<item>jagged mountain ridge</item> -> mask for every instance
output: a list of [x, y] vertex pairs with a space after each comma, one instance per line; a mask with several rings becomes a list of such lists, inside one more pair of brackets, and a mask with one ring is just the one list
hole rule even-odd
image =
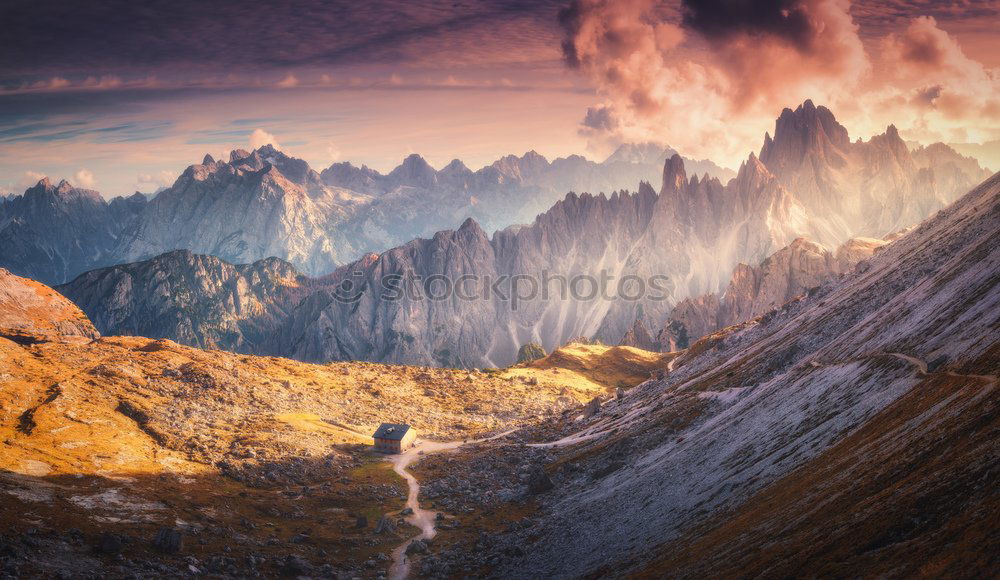
[[[133, 218], [94, 216], [87, 226], [61, 233], [66, 239], [50, 247], [47, 224], [60, 215], [15, 215], [0, 209], [9, 225], [8, 244], [15, 248], [5, 265], [13, 271], [54, 283], [69, 281], [77, 273], [106, 265], [147, 259], [174, 249], [187, 249], [243, 264], [272, 255], [289, 261], [306, 274], [322, 275], [369, 252], [386, 250], [418, 237], [428, 237], [471, 216], [488, 231], [531, 221], [569, 191], [611, 192], [656, 179], [663, 162], [674, 151], [650, 144], [624, 145], [600, 164], [575, 155], [550, 162], [533, 151], [519, 157], [511, 155], [475, 172], [457, 160], [438, 171], [414, 154], [387, 175], [341, 162], [317, 174], [306, 163], [266, 146], [255, 152], [234, 151], [228, 163], [209, 158], [187, 169], [173, 186], [160, 192]], [[882, 226], [914, 223], [986, 176], [973, 159], [963, 157], [941, 143], [909, 153], [893, 130], [869, 142], [851, 144], [828, 110], [808, 102], [794, 112], [786, 110], [776, 124], [775, 139], [767, 138], [761, 153], [764, 162], [811, 214], [832, 216], [811, 238], [830, 247], [856, 235], [880, 235], [897, 228]], [[707, 161], [684, 160], [688, 174], [706, 175], [726, 183], [733, 174]], [[858, 211], [854, 201], [832, 214], [820, 201], [831, 197], [835, 197], [870, 200], [877, 212]], [[72, 252], [72, 245], [100, 248], [95, 254]], [[857, 169], [828, 168], [821, 165], [843, 161]], [[105, 229], [114, 235], [113, 248], [107, 251]], [[884, 214], [869, 225], [867, 216]], [[19, 204], [16, 198], [0, 205]]]
[[44, 177], [34, 186], [26, 190], [23, 195], [15, 196], [0, 203], [0, 266], [16, 274], [49, 283], [70, 278], [88, 269], [114, 262], [113, 249], [121, 232], [132, 223], [145, 207], [146, 198], [138, 193], [127, 198], [119, 197], [107, 202], [97, 191], [72, 187], [65, 179], [55, 186]]
[[[21, 195], [0, 201], [0, 226], [6, 252], [2, 264], [13, 271], [50, 283], [65, 283], [83, 271], [112, 264], [145, 260], [177, 248], [213, 255], [234, 263], [247, 263], [267, 257], [283, 258], [310, 275], [323, 275], [372, 251], [382, 251], [418, 237], [426, 237], [472, 216], [491, 230], [531, 220], [570, 190], [611, 191], [654, 178], [670, 149], [646, 146], [642, 155], [627, 152], [641, 148], [624, 145], [606, 162], [596, 163], [577, 156], [549, 161], [532, 151], [520, 157], [510, 155], [474, 173], [457, 160], [437, 171], [418, 155], [411, 155], [388, 175], [338, 162], [318, 174], [302, 161], [266, 145], [255, 151], [234, 150], [227, 162], [206, 156], [200, 164], [189, 166], [174, 184], [148, 199], [140, 194], [105, 202], [95, 191], [84, 195], [95, 208], [75, 204], [69, 212], [65, 202], [26, 203], [37, 196], [36, 187]], [[732, 173], [707, 161], [691, 161], [704, 170], [724, 178]], [[54, 223], [69, 224], [69, 228], [52, 228]], [[51, 196], [59, 187], [44, 186]], [[65, 189], [81, 192], [66, 183]]]
[[[663, 298], [714, 284], [710, 279], [692, 279], [695, 256], [679, 252], [652, 253], [649, 246], [683, 239], [709, 246], [722, 225], [695, 228], [688, 218], [695, 213], [687, 208], [699, 198], [686, 196], [689, 183], [678, 155], [665, 165], [665, 182], [683, 181], [683, 192], [667, 188], [659, 195], [646, 183], [634, 194], [615, 192], [612, 197], [570, 194], [529, 226], [508, 228], [491, 237], [471, 218], [458, 231], [446, 231], [349, 265], [322, 279], [299, 283], [293, 304], [265, 285], [247, 285], [264, 308], [240, 312], [239, 304], [252, 299], [226, 285], [239, 268], [219, 260], [178, 252], [143, 262], [93, 271], [58, 289], [79, 303], [104, 333], [164, 336], [189, 344], [213, 346], [320, 361], [351, 359], [422, 362], [453, 366], [508, 364], [523, 342], [540, 339], [550, 350], [572, 337], [598, 335], [619, 336], [637, 306], [633, 302], [580, 299], [545, 300], [543, 295], [525, 300], [515, 308], [502, 296], [477, 301], [383, 300], [382, 281], [396, 275], [408, 281], [434, 276], [473, 276], [485, 286], [489, 279], [546, 272], [570, 281], [574, 276], [613, 273], [615, 285], [622, 276], [674, 271], [665, 281]], [[787, 195], [757, 163], [744, 166], [738, 184], [757, 183], [757, 188], [746, 186], [755, 196], [745, 202], [748, 216], [760, 224], [773, 219], [771, 195], [787, 201]], [[232, 325], [280, 327], [269, 345], [255, 338], [248, 341]], [[338, 301], [335, 286], [347, 278], [367, 289], [356, 302]], [[643, 301], [656, 317], [665, 314], [666, 303]], [[746, 246], [764, 253], [773, 243], [767, 238]], [[672, 238], [660, 237], [666, 227], [676, 232]], [[733, 256], [746, 257], [740, 249]]]
[[[683, 159], [675, 154], [664, 163], [660, 193], [643, 183], [636, 194], [568, 195], [528, 226], [511, 227], [489, 236], [476, 221], [468, 221], [457, 231], [443, 231], [346, 266], [329, 277], [330, 284], [350, 278], [366, 290], [357, 301], [346, 304], [335, 299], [332, 291], [320, 289], [301, 302], [276, 335], [277, 343], [268, 350], [311, 361], [358, 359], [457, 366], [503, 365], [512, 361], [520, 345], [534, 340], [549, 350], [578, 335], [615, 343], [630, 329], [640, 308], [657, 329], [674, 305], [687, 298], [723, 291], [736, 264], [757, 264], [800, 236], [831, 246], [852, 232], [854, 216], [829, 210], [815, 214], [753, 153], [726, 185], [716, 178], [688, 176]], [[664, 287], [657, 299], [623, 300], [591, 299], [545, 300], [541, 295], [512, 307], [509, 299], [494, 296], [478, 301], [383, 300], [383, 281], [397, 277], [410, 284], [438, 276], [452, 281], [468, 275], [480, 280], [532, 275], [537, 281], [548, 274], [569, 280], [581, 275], [619, 280], [631, 275], [647, 282], [658, 276]], [[807, 102], [796, 112], [786, 111], [778, 121], [775, 140], [766, 135], [764, 150], [795, 183], [806, 182], [792, 161], [808, 158], [828, 160], [842, 169], [855, 162], [836, 149], [849, 142], [843, 129], [828, 112]], [[358, 205], [367, 208], [382, 202], [419, 212], [418, 192], [446, 181], [464, 184], [472, 172], [455, 162], [438, 172], [413, 155], [386, 178], [393, 189], [377, 186], [382, 177], [369, 170], [350, 178], [375, 184]], [[293, 175], [303, 187], [319, 187], [321, 197], [332, 190], [304, 164], [269, 148], [263, 153], [236, 152], [230, 165], [209, 160], [189, 171], [208, 179], [244, 171], [255, 184], [261, 175]], [[521, 181], [550, 167], [540, 155], [504, 158], [487, 171]], [[878, 138], [864, 144], [861, 161], [871, 166], [879, 159], [910, 154], [891, 139]], [[956, 163], [946, 147], [919, 153], [954, 170], [978, 169], [978, 165]], [[624, 159], [642, 159], [651, 154], [647, 148], [619, 151]], [[166, 191], [156, 199], [185, 198], [184, 191]], [[340, 231], [351, 232], [352, 217], [345, 216]], [[413, 216], [402, 209], [391, 213], [409, 222]], [[373, 214], [367, 210], [356, 213], [364, 222]], [[895, 223], [904, 215], [886, 214]], [[801, 156], [792, 155], [796, 146], [804, 149]], [[338, 173], [349, 173], [347, 166], [338, 166]], [[794, 145], [803, 134], [807, 143]], [[245, 251], [246, 244], [232, 246]]]
[[[758, 260], [806, 232], [789, 225], [772, 230], [764, 224], [788, 224], [788, 216], [801, 214], [791, 197], [753, 156], [742, 168], [738, 177], [725, 186], [713, 179], [687, 179], [681, 158], [675, 155], [664, 166], [663, 187], [659, 195], [646, 183], [636, 193], [616, 192], [611, 197], [570, 194], [529, 225], [499, 230], [491, 239], [475, 221], [467, 220], [459, 230], [440, 232], [430, 239], [420, 239], [337, 271], [336, 280], [350, 279], [364, 290], [356, 301], [342, 302], [330, 291], [320, 291], [301, 302], [280, 340], [296, 347], [290, 356], [304, 360], [368, 359], [408, 363], [428, 362], [449, 366], [491, 366], [511, 363], [521, 343], [536, 341], [549, 350], [575, 336], [595, 336], [609, 343], [621, 337], [641, 307], [654, 318], [663, 318], [669, 305], [690, 294], [719, 286], [723, 271], [741, 260]], [[431, 300], [417, 296], [385, 297], [384, 280], [396, 278], [405, 286], [420, 287], [420, 281], [440, 277], [454, 281], [470, 275], [478, 281], [535, 277], [539, 293], [514, 305], [510, 297], [497, 294], [473, 301]], [[556, 285], [547, 299], [540, 291], [546, 276], [570, 281], [582, 275], [596, 281], [607, 275], [613, 280], [609, 294], [617, 294], [619, 282], [632, 275], [644, 281], [661, 274], [662, 292], [657, 296], [642, 296], [640, 300], [592, 299], [584, 293], [555, 295], [563, 286]], [[704, 264], [704, 256], [722, 256], [718, 263]]]
[[851, 141], [846, 128], [839, 124], [830, 110], [807, 100], [795, 110], [785, 108], [775, 123], [774, 138], [767, 134], [759, 158], [796, 197], [812, 216], [830, 216], [822, 236], [814, 239], [828, 246], [842, 242], [851, 237], [880, 237], [919, 222], [991, 175], [973, 159], [962, 156], [949, 147], [940, 143], [910, 151], [894, 126], [866, 141]]

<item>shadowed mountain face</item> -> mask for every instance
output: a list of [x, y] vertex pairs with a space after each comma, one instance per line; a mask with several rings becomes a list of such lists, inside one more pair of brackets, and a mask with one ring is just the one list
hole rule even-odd
[[288, 263], [276, 258], [270, 258], [247, 265], [233, 265], [212, 256], [197, 255], [185, 250], [177, 250], [147, 261], [95, 270], [81, 275], [72, 282], [56, 288], [81, 307], [106, 334], [168, 338], [184, 344], [205, 348], [217, 348], [240, 352], [270, 354], [274, 347], [271, 343], [272, 333], [278, 328], [305, 293], [310, 282]]

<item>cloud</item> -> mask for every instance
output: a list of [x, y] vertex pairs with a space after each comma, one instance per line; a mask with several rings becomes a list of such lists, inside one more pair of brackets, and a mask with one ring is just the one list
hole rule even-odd
[[559, 0], [472, 0], [445, 6], [433, 0], [372, 0], [368, 2], [337, 2], [334, 9], [325, 0], [304, 0], [292, 3], [273, 3], [265, 10], [248, 10], [240, 0], [219, 0], [207, 11], [199, 0], [141, 3], [128, 0], [105, 0], [101, 2], [49, 3], [43, 8], [19, 1], [4, 7], [5, 50], [0, 53], [0, 81], [29, 82], [49, 76], [123, 74], [138, 70], [151, 71], [164, 78], [219, 74], [303, 70], [314, 67], [412, 63], [433, 64], [487, 64], [536, 62], [555, 58], [557, 37], [553, 24]]
[[151, 189], [156, 190], [165, 187], [171, 186], [175, 181], [177, 177], [177, 173], [169, 170], [163, 170], [157, 173], [142, 173], [137, 176], [136, 183], [136, 190], [142, 190]]
[[798, 0], [759, 0], [752, 2], [733, 2], [725, 0], [684, 0], [682, 4], [684, 25], [711, 40], [727, 42], [742, 37], [753, 37], [782, 40], [791, 44], [801, 51], [812, 51], [814, 39], [819, 35], [818, 22], [812, 18], [806, 4]]
[[88, 188], [93, 188], [95, 184], [95, 178], [92, 172], [85, 168], [80, 168], [74, 175], [74, 183], [77, 187]]
[[[966, 55], [956, 39], [941, 28], [934, 17], [921, 16], [910, 20], [904, 30], [887, 35], [880, 44], [882, 74], [871, 87], [879, 96], [878, 107], [895, 112], [910, 129], [909, 137], [924, 140], [985, 141], [997, 137], [1000, 115], [1000, 71], [989, 69]], [[899, 102], [904, 102], [909, 106], [899, 107]]]
[[[870, 66], [845, 0], [810, 0], [767, 2], [749, 9], [738, 3], [720, 12], [719, 1], [683, 1], [680, 18], [671, 19], [654, 0], [576, 0], [558, 16], [565, 35], [562, 44], [565, 64], [589, 76], [605, 102], [587, 113], [582, 130], [595, 150], [620, 141], [651, 141], [669, 144], [691, 154], [732, 162], [745, 155], [748, 139], [760, 139], [762, 118], [771, 118], [782, 106], [811, 98], [826, 102], [852, 89]], [[696, 52], [685, 45], [699, 43], [705, 46]]]
[[275, 84], [280, 88], [291, 88], [296, 87], [299, 83], [299, 81], [294, 74], [288, 73], [283, 79]]
[[277, 141], [274, 135], [260, 128], [256, 128], [249, 136], [249, 144], [252, 149], [257, 149], [265, 145], [272, 145], [275, 149], [280, 151], [282, 149], [280, 145]]
[[996, 138], [1000, 115], [997, 80], [1000, 74], [965, 56], [956, 39], [938, 27], [934, 17], [918, 17], [904, 22], [903, 29], [868, 43], [879, 50], [869, 54], [848, 0], [766, 0], [758, 2], [733, 2], [721, 0], [680, 0], [679, 12], [672, 12], [655, 0], [574, 0], [559, 16], [565, 65], [591, 80], [602, 102], [588, 110], [579, 127], [594, 152], [605, 152], [616, 143], [649, 141], [670, 145], [687, 154], [734, 165], [755, 148], [781, 108], [809, 99], [830, 106], [855, 134], [866, 136], [882, 131], [890, 123], [897, 123], [906, 139], [963, 141]]
[[19, 188], [23, 190], [31, 187], [37, 184], [38, 182], [47, 176], [43, 173], [29, 170], [24, 172], [18, 183]]

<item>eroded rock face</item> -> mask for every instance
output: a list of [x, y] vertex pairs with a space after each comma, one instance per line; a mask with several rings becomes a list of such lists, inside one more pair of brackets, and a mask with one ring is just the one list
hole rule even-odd
[[[437, 171], [418, 155], [411, 155], [385, 176], [369, 168], [338, 162], [318, 174], [302, 161], [267, 146], [254, 151], [234, 150], [228, 162], [207, 156], [201, 164], [190, 166], [172, 187], [159, 193], [135, 225], [126, 229], [114, 249], [115, 262], [141, 261], [179, 247], [242, 264], [272, 256], [282, 258], [309, 275], [324, 275], [368, 252], [379, 252], [434, 233], [472, 217], [490, 231], [532, 219], [569, 191], [612, 191], [655, 176], [668, 149], [638, 157], [623, 154], [598, 164], [578, 156], [550, 162], [533, 150], [520, 157], [510, 155], [474, 173], [458, 160]], [[692, 162], [722, 177], [732, 173], [707, 162]]]
[[285, 261], [272, 258], [245, 265], [233, 265], [212, 256], [197, 255], [185, 250], [177, 250], [148, 261], [90, 271], [58, 289], [92, 316], [95, 324], [106, 334], [168, 338], [182, 343], [205, 348], [220, 348], [241, 352], [272, 353], [271, 334], [285, 318], [288, 311], [307, 290], [303, 286], [309, 282]]
[[100, 334], [78, 307], [57, 292], [44, 285], [29, 279], [16, 276], [4, 269], [0, 268], [0, 335], [17, 340], [32, 341], [36, 339], [47, 340], [56, 340], [63, 336], [78, 337], [90, 339], [98, 338]]
[[153, 199], [135, 224], [124, 232], [115, 249], [119, 263], [143, 260], [177, 248], [215, 256], [234, 263], [244, 263], [274, 256], [293, 263], [309, 272], [320, 273], [332, 271], [336, 266], [352, 257], [336, 234], [341, 224], [369, 201], [367, 197], [324, 185], [319, 175], [302, 160], [289, 157], [267, 145], [253, 152], [233, 151], [229, 163], [206, 157], [205, 162], [188, 168], [169, 189], [163, 191]]
[[803, 238], [799, 238], [769, 257], [758, 266], [737, 265], [727, 288], [722, 295], [708, 294], [683, 300], [675, 306], [658, 337], [660, 349], [667, 351], [686, 347], [695, 340], [722, 328], [752, 319], [778, 307], [831, 279], [850, 271], [860, 262], [872, 256], [886, 241], [867, 238], [856, 238], [847, 241], [833, 252]]
[[[682, 159], [676, 155], [665, 163], [661, 193], [643, 182], [636, 193], [616, 192], [612, 195], [569, 194], [530, 225], [503, 229], [490, 238], [479, 224], [469, 219], [457, 230], [438, 233], [336, 271], [332, 281], [350, 280], [363, 291], [351, 302], [338, 301], [331, 292], [317, 292], [299, 304], [280, 340], [296, 347], [292, 355], [303, 360], [362, 359], [451, 366], [502, 366], [512, 363], [521, 344], [534, 340], [549, 350], [576, 336], [594, 337], [606, 343], [616, 344], [633, 323], [638, 305], [653, 319], [664, 319], [672, 302], [719, 287], [733, 266], [741, 260], [758, 261], [804, 232], [789, 216], [802, 214], [795, 201], [753, 155], [736, 178], [725, 186], [713, 178], [687, 177]], [[476, 300], [428, 300], [428, 294], [385, 291], [387, 279], [402, 287], [421, 289], [422, 282], [436, 277], [457, 282], [465, 275], [474, 278]], [[511, 284], [483, 297], [483, 282], [526, 277], [535, 280], [537, 292], [517, 293]], [[583, 276], [610, 292], [574, 291], [569, 281]], [[627, 276], [649, 284], [636, 301], [618, 298], [637, 294], [635, 288], [620, 286]]]

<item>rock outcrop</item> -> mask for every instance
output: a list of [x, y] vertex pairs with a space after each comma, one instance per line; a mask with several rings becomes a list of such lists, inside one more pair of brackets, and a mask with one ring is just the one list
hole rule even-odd
[[641, 318], [637, 318], [632, 326], [626, 333], [618, 343], [621, 346], [629, 346], [646, 350], [655, 351], [660, 350], [659, 344], [650, 334]]
[[185, 250], [177, 250], [147, 261], [95, 270], [84, 274], [57, 289], [88, 313], [96, 326], [106, 335], [132, 335], [170, 339], [188, 345], [270, 355], [283, 349], [271, 343], [273, 334], [313, 283], [299, 274], [290, 264], [273, 257], [247, 265], [233, 265], [212, 256], [197, 255]]
[[43, 340], [60, 340], [66, 337], [88, 339], [98, 338], [100, 334], [86, 316], [78, 307], [54, 290], [33, 280], [13, 275], [7, 270], [0, 268], [0, 336], [19, 342], [33, 342]]

